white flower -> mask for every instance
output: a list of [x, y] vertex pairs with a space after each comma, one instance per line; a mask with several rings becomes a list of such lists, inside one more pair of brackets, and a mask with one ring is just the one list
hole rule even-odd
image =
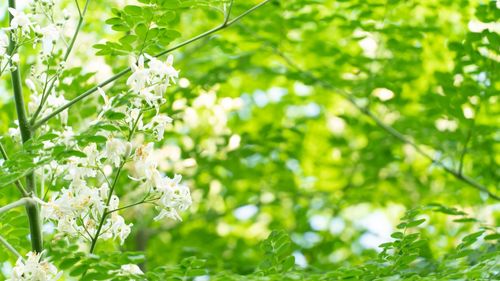
[[144, 274], [142, 270], [137, 265], [133, 264], [126, 264], [121, 266], [120, 275], [140, 275]]
[[19, 258], [16, 263], [15, 267], [13, 268], [11, 277], [6, 281], [54, 281], [58, 280], [61, 276], [63, 272], [58, 272], [57, 268], [51, 263], [46, 261], [42, 260], [43, 253], [38, 253], [29, 252], [26, 256], [26, 260]]
[[102, 88], [98, 87], [97, 89], [102, 98], [103, 98], [104, 102], [103, 111], [107, 111], [107, 110], [111, 109], [111, 104], [113, 100], [113, 98], [109, 99], [106, 94]]
[[168, 124], [172, 123], [173, 119], [170, 117], [164, 114], [160, 114], [153, 117], [150, 123], [143, 127], [146, 129], [153, 129], [155, 132], [158, 141], [161, 141], [163, 138], [165, 130]]
[[52, 148], [56, 145], [49, 140], [46, 141], [41, 142], [43, 143], [43, 148], [44, 150]]
[[48, 54], [52, 53], [54, 45], [59, 38], [59, 32], [57, 28], [54, 24], [51, 24], [41, 29], [40, 32], [42, 35], [42, 44], [43, 54], [47, 55]]
[[120, 139], [114, 138], [110, 138], [106, 143], [106, 147], [105, 154], [108, 160], [112, 163], [117, 167], [120, 165], [122, 158], [125, 154], [127, 150], [127, 147], [126, 142]]
[[37, 92], [36, 87], [34, 83], [31, 79], [27, 78], [25, 81], [26, 85], [31, 92], [35, 93]]
[[86, 161], [87, 163], [85, 164], [92, 166], [101, 164], [99, 162], [103, 156], [102, 155], [97, 149], [97, 147], [95, 143], [91, 143], [83, 149], [83, 151], [86, 155], [87, 156]]
[[[159, 104], [163, 101], [163, 94], [170, 85], [170, 82], [174, 82], [178, 77], [178, 71], [173, 66], [173, 56], [170, 55], [165, 62], [163, 62], [154, 57], [145, 54], [138, 57], [137, 62], [131, 64], [132, 74], [127, 80], [127, 84], [135, 94], [139, 95], [149, 106], [154, 106], [158, 109]], [[149, 60], [147, 68], [145, 65], [145, 56]]]
[[21, 28], [22, 32], [25, 33], [29, 32], [30, 28], [32, 24], [28, 16], [21, 10], [12, 8], [8, 8], [9, 11], [13, 17], [13, 18], [10, 25], [10, 29], [14, 29]]
[[141, 91], [145, 87], [147, 82], [149, 78], [149, 70], [145, 68], [144, 63], [144, 56], [140, 55], [136, 63], [131, 63], [132, 74], [127, 80], [126, 84], [132, 88], [132, 91], [136, 92], [136, 93]]
[[187, 210], [192, 203], [192, 201], [189, 188], [186, 185], [180, 184], [182, 177], [179, 175], [175, 175], [173, 179], [166, 177], [162, 179], [161, 185], [157, 186], [157, 190], [161, 195], [160, 201], [161, 205], [161, 209], [159, 214], [153, 220], [159, 220], [165, 217], [180, 221], [182, 220], [178, 212]]
[[149, 144], [138, 147], [135, 152], [134, 159], [135, 160], [133, 165], [136, 178], [131, 178], [138, 181], [145, 180], [146, 187], [153, 188], [160, 184], [161, 179], [161, 175], [157, 169], [157, 164], [153, 157], [153, 143], [149, 143]]
[[2, 30], [0, 30], [0, 60], [2, 59], [2, 55], [3, 57], [6, 53], [9, 43], [9, 39], [6, 33]]
[[19, 54], [15, 53], [17, 54], [14, 54], [11, 58], [12, 63], [14, 64], [18, 64], [20, 60]]
[[133, 224], [126, 224], [122, 216], [120, 216], [113, 212], [112, 217], [112, 225], [111, 230], [114, 234], [115, 238], [118, 237], [120, 241], [121, 246], [124, 242], [126, 238], [127, 238], [131, 231], [131, 226], [132, 228]]

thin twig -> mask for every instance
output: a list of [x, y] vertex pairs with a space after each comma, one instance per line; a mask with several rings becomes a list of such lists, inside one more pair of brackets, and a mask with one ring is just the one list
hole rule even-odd
[[[69, 108], [78, 102], [82, 100], [93, 93], [97, 91], [98, 88], [102, 88], [120, 78], [131, 71], [131, 67], [127, 67], [116, 74], [97, 85], [89, 89], [83, 93], [73, 99], [64, 105], [56, 109], [52, 112], [35, 123], [33, 124], [32, 128], [35, 129], [39, 127], [63, 111]], [[160, 53], [153, 57], [160, 57], [165, 55], [184, 46], [208, 36], [219, 31], [229, 27], [257, 9], [264, 5], [273, 0], [265, 0], [246, 11], [233, 19], [226, 22], [216, 27], [198, 35]]]
[[[67, 61], [70, 55], [82, 26], [84, 21], [84, 18], [86, 14], [90, 0], [86, 0], [85, 5], [83, 11], [81, 11], [77, 0], [75, 0], [78, 9], [79, 15], [79, 20], [69, 45], [66, 50], [65, 54], [63, 58], [63, 62]], [[30, 120], [30, 124], [33, 125], [36, 121], [37, 118], [41, 112], [46, 101], [48, 96], [54, 87], [57, 79], [54, 79], [58, 76], [54, 76], [48, 89], [44, 89], [41, 102], [37, 109], [33, 115]]]
[[28, 203], [32, 203], [36, 202], [32, 199], [28, 197], [24, 197], [16, 201], [6, 205], [2, 207], [0, 207], [0, 214], [8, 211], [15, 208], [20, 206], [24, 206], [28, 204]]
[[229, 20], [232, 8], [234, 1], [235, 0], [231, 0], [228, 7], [225, 9], [225, 18], [223, 24], [224, 25], [226, 25]]
[[19, 252], [4, 238], [0, 235], [0, 243], [4, 245], [5, 247], [6, 248], [16, 256], [19, 258], [23, 259], [23, 258]]
[[111, 214], [111, 213], [130, 208], [138, 205], [143, 204], [151, 203], [159, 199], [160, 198], [154, 198], [152, 199], [147, 199], [149, 200], [144, 199], [138, 202], [127, 205], [113, 210], [107, 211], [106, 214]]
[[[468, 151], [468, 146], [472, 138], [473, 132], [475, 128], [476, 120], [474, 117], [470, 122], [470, 126], [467, 133], [466, 138], [464, 142], [462, 151], [460, 157], [459, 163], [458, 172], [461, 176], [463, 173], [463, 168], [465, 157]], [[476, 108], [476, 115], [479, 114], [480, 106], [481, 105], [477, 105]]]

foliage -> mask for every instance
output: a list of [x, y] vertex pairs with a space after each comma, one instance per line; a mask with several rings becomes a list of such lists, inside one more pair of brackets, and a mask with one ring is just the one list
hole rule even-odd
[[13, 271], [59, 274], [61, 280], [493, 280], [500, 279], [499, 230], [499, 120], [500, 1], [296, 0], [136, 0], [37, 0], [0, 3], [0, 149], [0, 280], [14, 278]]

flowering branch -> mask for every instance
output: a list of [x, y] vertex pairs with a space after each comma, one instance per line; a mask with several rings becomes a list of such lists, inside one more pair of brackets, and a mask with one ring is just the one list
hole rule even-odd
[[[70, 55], [82, 26], [88, 7], [90, 0], [86, 0], [83, 10], [83, 12], [80, 8], [78, 1], [75, 1], [78, 11], [79, 15], [79, 19], [75, 30], [71, 40], [63, 58], [63, 62], [67, 61]], [[44, 89], [42, 95], [42, 99], [37, 109], [33, 115], [30, 120], [30, 124], [33, 125], [36, 121], [37, 118], [41, 112], [49, 94], [52, 90], [55, 85], [56, 77], [53, 78], [49, 87]]]
[[[265, 0], [249, 9], [233, 19], [229, 21], [229, 16], [230, 8], [225, 16], [224, 22], [220, 25], [183, 42], [156, 55], [153, 57], [160, 57], [191, 43], [197, 41], [210, 35], [217, 32], [229, 27], [257, 9], [271, 1], [272, 0]], [[131, 71], [131, 67], [127, 67], [111, 77], [81, 94], [62, 106], [56, 109], [52, 112], [38, 121], [33, 124], [33, 129], [37, 128], [44, 124], [57, 115], [98, 90], [98, 88], [102, 88], [107, 85], [123, 76]]]
[[[32, 133], [30, 125], [27, 118], [22, 91], [20, 71], [17, 65], [11, 72], [11, 77], [14, 94], [16, 108], [22, 140], [24, 143], [31, 139]], [[41, 222], [37, 205], [32, 202], [26, 202], [26, 209], [29, 219], [31, 237], [32, 247], [33, 251], [40, 253], [43, 249], [42, 233], [41, 228]], [[32, 172], [26, 176], [26, 185], [27, 191], [35, 195], [36, 197], [35, 176], [33, 172]], [[16, 51], [15, 50], [16, 42], [15, 44], [13, 32], [11, 32], [9, 39], [9, 56], [14, 56]], [[15, 0], [9, 0], [9, 8], [14, 9], [16, 8]], [[11, 12], [8, 20], [12, 23], [14, 16]], [[11, 66], [14, 66], [11, 59]]]
[[400, 141], [413, 147], [416, 152], [428, 159], [433, 163], [441, 168], [445, 171], [453, 176], [457, 179], [482, 192], [486, 193], [490, 197], [496, 200], [500, 201], [500, 196], [493, 193], [485, 186], [479, 183], [473, 179], [463, 174], [460, 167], [458, 171], [451, 168], [442, 162], [436, 159], [431, 155], [423, 150], [417, 143], [413, 141], [393, 127], [386, 124], [369, 109], [365, 106], [360, 105], [355, 99], [354, 97], [344, 90], [336, 87], [327, 81], [319, 78], [310, 72], [301, 68], [287, 56], [283, 53], [275, 48], [273, 48], [274, 52], [279, 56], [291, 67], [299, 71], [301, 75], [310, 80], [311, 80], [325, 88], [331, 90], [345, 98], [349, 102], [363, 114], [368, 117], [373, 121], [382, 129]]
[[[112, 196], [120, 175], [123, 168], [126, 163], [126, 158], [127, 160], [128, 155], [126, 155], [122, 160], [111, 185], [106, 202], [105, 209], [109, 208]], [[97, 228], [95, 235], [91, 239], [90, 253], [94, 252], [97, 241], [101, 233], [101, 231], [107, 216], [113, 212], [107, 212], [105, 211], [102, 215]], [[142, 116], [141, 112], [137, 117], [129, 134], [128, 139], [129, 143], [131, 141], [132, 137], [136, 130], [138, 123]]]

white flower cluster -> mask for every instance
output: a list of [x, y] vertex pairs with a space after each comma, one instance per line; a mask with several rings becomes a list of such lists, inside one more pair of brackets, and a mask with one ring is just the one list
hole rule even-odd
[[161, 212], [153, 219], [159, 220], [165, 217], [176, 220], [182, 220], [179, 213], [188, 209], [191, 205], [192, 201], [189, 188], [185, 185], [180, 183], [182, 177], [179, 175], [175, 175], [173, 179], [163, 175], [157, 170], [157, 163], [153, 157], [154, 153], [153, 144], [149, 143], [150, 144], [137, 148], [134, 157], [134, 162], [131, 169], [135, 176], [134, 180], [141, 181], [150, 194], [157, 197], [159, 203], [157, 207]]
[[92, 143], [81, 150], [88, 156], [84, 158], [76, 157], [70, 157], [66, 163], [62, 165], [52, 162], [51, 166], [53, 175], [70, 181], [68, 188], [64, 188], [60, 191], [53, 194], [50, 200], [42, 207], [42, 216], [47, 220], [54, 221], [57, 225], [57, 231], [74, 236], [81, 236], [91, 240], [97, 231], [100, 220], [106, 212], [110, 212], [103, 225], [99, 238], [104, 239], [118, 238], [122, 244], [130, 233], [132, 224], [126, 224], [124, 218], [114, 211], [119, 208], [119, 198], [115, 195], [110, 193], [110, 188], [106, 182], [98, 188], [89, 186], [88, 182], [97, 177], [100, 167], [110, 164], [120, 163], [130, 149], [127, 149], [128, 143], [117, 138], [110, 137], [105, 146], [105, 152], [98, 151], [96, 144]]
[[[7, 69], [11, 71], [15, 69], [19, 61], [19, 55], [17, 54], [10, 56], [8, 52], [9, 42], [9, 35], [15, 44], [13, 48], [18, 49], [23, 46], [33, 45], [35, 51], [40, 46], [40, 55], [36, 56], [36, 60], [32, 67], [31, 72], [33, 79], [26, 79], [26, 85], [30, 91], [29, 110], [31, 114], [37, 111], [38, 107], [43, 105], [43, 111], [36, 113], [44, 115], [52, 112], [55, 108], [59, 107], [67, 102], [62, 92], [56, 93], [55, 88], [47, 85], [59, 85], [58, 78], [64, 68], [64, 62], [56, 63], [53, 67], [47, 66], [53, 61], [57, 61], [56, 54], [60, 54], [59, 49], [67, 48], [66, 40], [63, 38], [64, 28], [70, 17], [65, 9], [62, 13], [56, 11], [54, 0], [37, 0], [35, 1], [27, 1], [25, 5], [19, 5], [26, 8], [8, 8], [8, 12], [12, 17], [9, 27], [0, 30], [0, 75]], [[67, 118], [67, 112], [65, 111], [59, 116], [63, 124], [66, 124]]]
[[43, 253], [36, 253], [30, 252], [26, 255], [26, 259], [20, 258], [18, 259], [10, 277], [7, 281], [54, 281], [58, 280], [61, 276], [63, 272], [58, 272], [57, 268], [51, 263], [42, 259]]
[[42, 49], [41, 51], [42, 57], [46, 58], [52, 56], [56, 50], [56, 43], [60, 38], [62, 33], [62, 29], [69, 17], [66, 11], [63, 11], [63, 16], [60, 20], [56, 20], [54, 12], [53, 12], [55, 4], [53, 0], [42, 0], [40, 1], [29, 1], [30, 13], [26, 13], [21, 9], [8, 8], [9, 13], [11, 14], [13, 18], [9, 27], [5, 29], [10, 32], [18, 45], [22, 45], [29, 42], [33, 42], [35, 47], [39, 43], [41, 43]]
[[[179, 72], [173, 67], [173, 56], [170, 54], [164, 63], [156, 58], [146, 54], [147, 55], [140, 55], [137, 61], [131, 64], [132, 74], [127, 80], [127, 84], [135, 94], [139, 95], [142, 99], [136, 100], [139, 102], [145, 101], [150, 106], [154, 106], [158, 109], [159, 105], [164, 102], [163, 95], [170, 83], [175, 81], [178, 77]], [[147, 68], [145, 64], [145, 59], [148, 59]]]
[[[52, 162], [45, 166], [46, 177], [61, 179], [68, 182], [67, 187], [52, 194], [51, 199], [43, 205], [42, 214], [44, 218], [55, 223], [58, 231], [72, 236], [95, 240], [97, 235], [101, 239], [118, 239], [122, 244], [130, 233], [132, 224], [127, 224], [122, 216], [118, 214], [120, 200], [113, 192], [114, 183], [107, 177], [112, 174], [114, 167], [118, 172], [126, 165], [133, 174], [133, 179], [140, 182], [146, 192], [147, 203], [155, 203], [160, 212], [154, 219], [159, 220], [165, 217], [181, 221], [180, 212], [185, 211], [191, 204], [190, 190], [187, 186], [180, 183], [182, 177], [177, 175], [173, 178], [163, 175], [157, 168], [157, 162], [151, 157], [154, 153], [153, 143], [138, 146], [133, 154], [132, 144], [113, 133], [104, 131], [100, 134], [108, 139], [105, 144], [91, 143], [83, 147], [78, 146], [71, 127], [66, 127], [57, 139], [43, 142], [44, 149], [48, 149], [61, 144], [83, 153], [85, 157], [71, 156], [62, 163]], [[99, 88], [98, 91], [104, 100], [104, 106], [96, 121], [90, 124], [95, 125], [101, 121], [105, 123], [106, 111], [121, 112], [127, 116], [119, 123], [128, 125], [129, 134], [139, 131], [154, 134], [158, 140], [163, 139], [164, 134], [172, 119], [158, 111], [163, 92], [177, 76], [178, 71], [173, 68], [171, 57], [164, 63], [150, 56], [148, 68], [144, 68], [144, 59], [142, 55], [128, 82], [132, 88], [131, 92], [136, 95], [130, 104], [123, 106], [115, 106], [113, 102], [115, 98], [108, 98], [104, 90]], [[148, 123], [144, 125], [142, 111], [145, 106], [157, 107], [157, 111]]]

